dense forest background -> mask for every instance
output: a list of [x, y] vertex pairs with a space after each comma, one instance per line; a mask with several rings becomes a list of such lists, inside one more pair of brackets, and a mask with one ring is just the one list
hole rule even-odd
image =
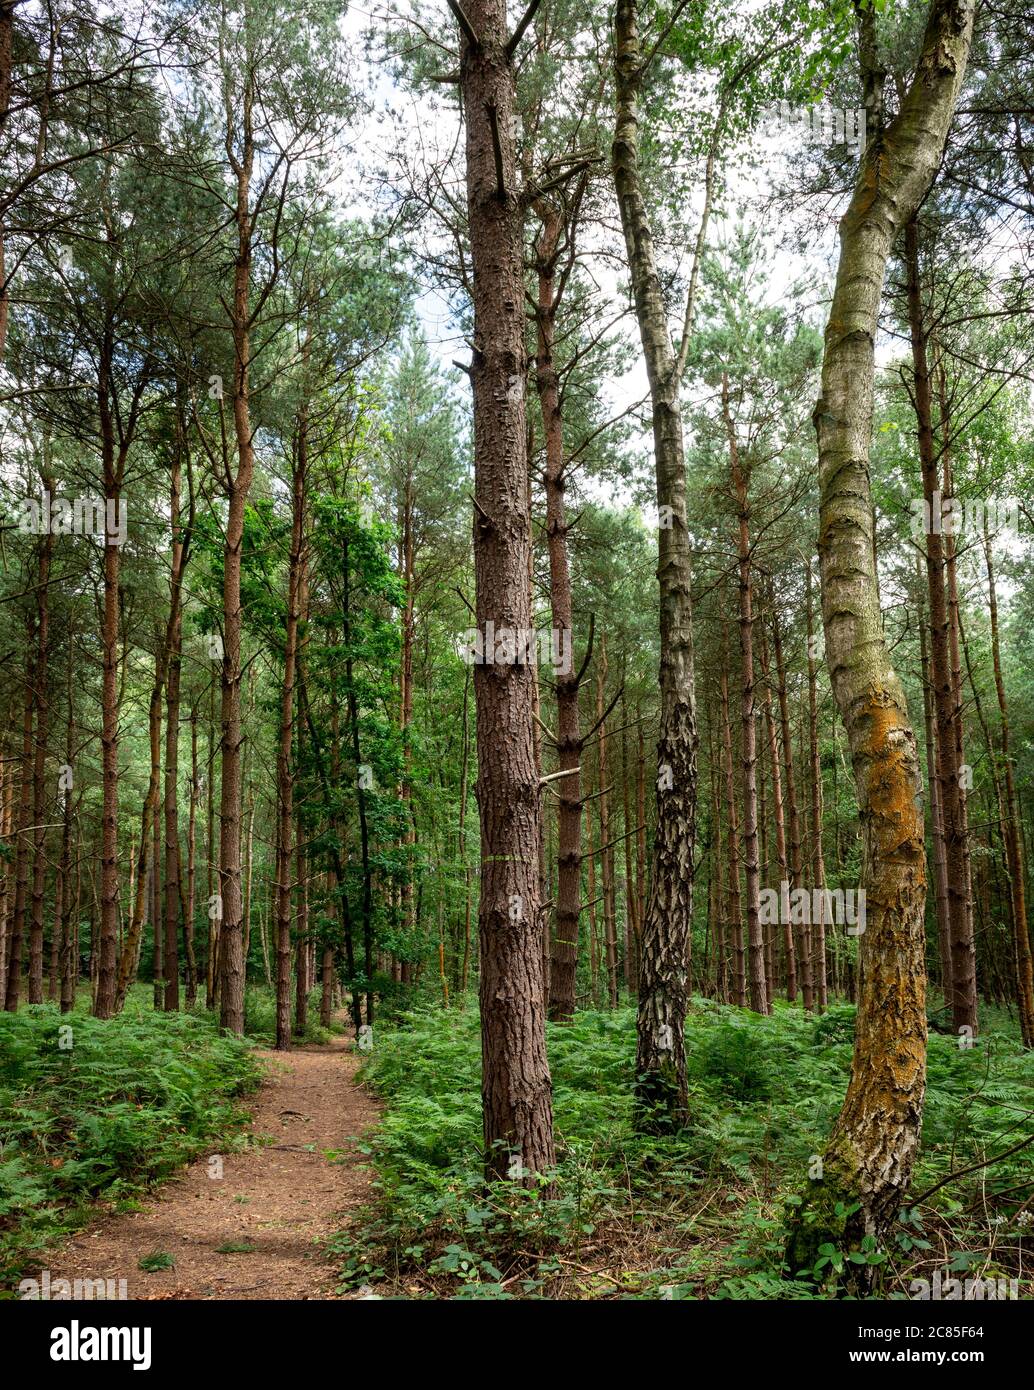
[[[708, 6], [542, 0], [520, 14], [496, 0], [353, 11], [332, 0], [173, 0], [115, 11], [88, 0], [0, 0], [0, 951], [3, 1232], [13, 1273], [117, 1183], [156, 1176], [217, 1131], [253, 1064], [235, 1036], [289, 1050], [346, 1029], [387, 1109], [373, 1147], [382, 1185], [362, 1234], [337, 1237], [345, 1288], [388, 1285], [463, 1296], [795, 1297], [904, 1288], [936, 1267], [1008, 1280], [1026, 1274], [1034, 1011], [1028, 905], [1034, 824], [1034, 618], [1031, 15], [994, 3], [907, 0]], [[192, 1099], [166, 1129], [163, 1055]]]

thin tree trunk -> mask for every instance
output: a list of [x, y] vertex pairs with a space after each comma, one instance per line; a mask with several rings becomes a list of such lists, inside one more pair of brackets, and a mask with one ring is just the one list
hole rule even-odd
[[747, 1001], [745, 955], [741, 916], [739, 822], [734, 772], [729, 704], [728, 659], [727, 645], [723, 643], [722, 664], [720, 679], [723, 757], [726, 799], [728, 804], [727, 853], [728, 887], [726, 901], [726, 925], [733, 958], [733, 976], [735, 987], [735, 1003], [740, 1007], [746, 1007]]
[[796, 959], [792, 927], [789, 917], [788, 900], [789, 870], [788, 866], [782, 781], [775, 719], [772, 705], [768, 648], [763, 623], [759, 625], [760, 653], [763, 681], [763, 702], [773, 787], [773, 806], [776, 842], [776, 854], [779, 870], [780, 919], [783, 929], [783, 947], [787, 1000], [792, 1003], [796, 1001], [797, 993]]
[[[929, 660], [926, 615], [920, 610], [919, 622], [920, 656], [924, 703], [924, 729], [927, 775], [930, 797], [931, 830], [933, 849], [935, 912], [941, 972], [941, 987], [946, 1006], [950, 1006], [951, 994], [951, 975], [950, 911], [940, 791], [941, 781], [937, 768], [932, 687]], [[917, 556], [919, 586], [917, 592], [923, 590], [923, 561], [921, 556]]]
[[468, 986], [471, 947], [472, 879], [466, 837], [466, 824], [470, 754], [470, 736], [468, 710], [471, 678], [469, 665], [465, 673], [462, 712], [463, 737], [458, 834], [459, 851], [464, 868], [464, 927], [463, 952], [460, 981], [461, 992], [465, 997]]
[[161, 890], [162, 834], [160, 817], [157, 813], [159, 808], [156, 801], [156, 811], [152, 828], [152, 843], [148, 893], [148, 918], [152, 927], [153, 953], [152, 983], [153, 987], [153, 1008], [160, 1012], [164, 1006], [165, 972], [164, 949], [164, 927], [158, 904], [162, 901]]
[[276, 952], [276, 1049], [286, 1051], [290, 1046], [291, 1018], [291, 974], [292, 832], [294, 816], [293, 788], [294, 776], [292, 753], [295, 730], [294, 703], [300, 608], [307, 455], [307, 418], [303, 410], [298, 418], [292, 473], [292, 525], [288, 569], [288, 586], [285, 622], [284, 668], [280, 694], [280, 719], [277, 767], [276, 912], [275, 948]]
[[13, 865], [13, 860], [8, 842], [12, 839], [14, 816], [15, 759], [10, 756], [7, 734], [0, 732], [0, 838], [4, 841], [6, 854], [0, 869], [0, 1002], [6, 1002], [8, 926], [11, 900], [10, 889]]
[[191, 773], [187, 844], [187, 900], [184, 918], [184, 947], [186, 958], [186, 1002], [188, 1008], [192, 1008], [196, 999], [198, 976], [194, 944], [195, 901], [196, 897], [196, 827], [198, 795], [198, 711], [195, 703], [190, 712], [191, 744]]
[[637, 1121], [641, 1129], [664, 1131], [682, 1127], [688, 1107], [684, 1037], [688, 979], [686, 965], [691, 927], [697, 783], [697, 737], [692, 638], [691, 559], [687, 521], [679, 365], [671, 340], [639, 164], [639, 106], [644, 82], [636, 0], [618, 0], [615, 16], [616, 123], [612, 145], [612, 166], [652, 404], [657, 507], [659, 512], [660, 684], [661, 700], [653, 871], [642, 933], [636, 1063]]
[[[787, 685], [780, 626], [775, 598], [772, 593], [770, 606], [772, 618], [773, 647], [776, 664], [777, 687], [790, 834], [790, 890], [799, 890], [803, 885], [802, 834], [795, 773]], [[797, 957], [802, 1003], [805, 1010], [811, 1011], [814, 1003], [810, 937], [807, 924], [801, 924], [797, 937]]]
[[[976, 941], [973, 922], [974, 909], [967, 790], [967, 766], [964, 745], [964, 720], [960, 642], [961, 623], [958, 594], [954, 535], [949, 533], [945, 539], [945, 573], [948, 609], [948, 636], [951, 690], [951, 721], [956, 769], [958, 773], [957, 794], [962, 856], [962, 879], [966, 894], [965, 900], [967, 931], [971, 944], [969, 973], [964, 982], [967, 1022], [976, 1032], [978, 1020], [978, 1003], [976, 957]], [[946, 442], [942, 449], [943, 458], [944, 496], [953, 494], [949, 450]], [[946, 406], [942, 411], [941, 427], [946, 441], [949, 436], [949, 422]], [[955, 972], [954, 963], [952, 977], [954, 992]]]
[[811, 796], [812, 888], [818, 891], [819, 910], [812, 940], [812, 963], [814, 987], [818, 1012], [823, 1012], [828, 1004], [826, 960], [826, 883], [822, 836], [823, 803], [822, 792], [822, 775], [818, 731], [817, 662], [813, 640], [814, 635], [812, 576], [811, 559], [806, 562], [808, 665], [809, 743], [811, 778]]
[[[120, 892], [118, 866], [118, 658], [120, 594], [120, 547], [106, 537], [103, 568], [104, 582], [102, 633], [102, 834], [99, 947], [93, 1012], [100, 1019], [112, 1018], [117, 1008], [117, 956], [119, 941]], [[126, 447], [116, 449], [115, 426], [111, 404], [111, 374], [115, 348], [110, 319], [102, 335], [97, 390], [105, 506], [119, 508]]]
[[601, 856], [600, 869], [603, 892], [603, 915], [609, 1004], [612, 1009], [618, 1006], [618, 973], [613, 848], [608, 848], [611, 839], [608, 776], [607, 744], [604, 709], [604, 691], [607, 669], [605, 640], [601, 640], [601, 652], [596, 674], [596, 718], [599, 725], [597, 747], [600, 788], [599, 799]]
[[[77, 930], [79, 909], [78, 862], [76, 874], [77, 882], [73, 896], [71, 849], [73, 817], [72, 802], [72, 788], [70, 784], [64, 790], [61, 845], [59, 872], [64, 891], [59, 912], [55, 910], [55, 932], [60, 936], [60, 1010], [62, 1014], [70, 1013], [74, 1007], [78, 972]], [[72, 769], [75, 753], [76, 731], [73, 698], [73, 659], [71, 645], [68, 653], [67, 686], [68, 718], [66, 732], [65, 761], [67, 768]]]
[[1016, 975], [1016, 991], [1022, 1036], [1025, 1047], [1034, 1048], [1034, 973], [1026, 906], [1025, 869], [1019, 831], [1020, 814], [1012, 760], [1010, 726], [1000, 655], [997, 598], [990, 537], [985, 514], [983, 543], [988, 583], [992, 653], [996, 692], [1000, 716], [1000, 744], [1005, 783], [1005, 845], [1012, 913]]
[[231, 156], [236, 182], [235, 225], [237, 240], [231, 313], [234, 359], [232, 402], [237, 461], [236, 473], [226, 462], [227, 514], [223, 561], [221, 703], [220, 886], [221, 919], [219, 925], [220, 1027], [234, 1035], [243, 1035], [246, 962], [244, 957], [241, 849], [242, 791], [241, 747], [243, 740], [241, 720], [242, 640], [241, 567], [245, 509], [252, 482], [255, 461], [250, 413], [251, 314], [250, 293], [253, 217], [249, 202], [255, 147], [252, 112], [254, 74], [249, 71], [243, 105], [239, 156]]
[[756, 1013], [770, 1013], [768, 989], [765, 971], [764, 940], [760, 918], [760, 876], [758, 847], [758, 806], [755, 689], [753, 650], [753, 592], [750, 535], [749, 475], [742, 462], [730, 407], [728, 373], [723, 373], [722, 402], [730, 455], [730, 468], [737, 504], [737, 537], [740, 650], [742, 674], [741, 711], [743, 813], [743, 841], [749, 956], [749, 1005]]
[[[403, 773], [401, 786], [402, 812], [405, 824], [404, 836], [405, 864], [400, 890], [400, 903], [404, 940], [414, 941], [416, 924], [414, 915], [413, 874], [416, 838], [412, 789], [412, 744], [409, 732], [413, 717], [413, 652], [415, 625], [414, 560], [413, 516], [415, 500], [412, 470], [407, 458], [407, 469], [402, 488], [399, 560], [405, 598], [401, 619], [400, 688], [400, 731], [403, 741]], [[403, 980], [407, 973], [408, 960], [402, 967]]]
[[630, 771], [628, 749], [628, 714], [623, 681], [621, 703], [621, 761], [625, 892], [625, 953], [624, 970], [625, 986], [630, 994], [636, 993], [638, 987], [637, 978], [636, 952], [638, 935], [637, 910], [633, 874], [633, 842], [636, 824], [631, 817], [631, 800]]
[[[165, 1011], [178, 1012], [180, 1005], [179, 923], [182, 907], [181, 861], [179, 842], [178, 800], [179, 760], [179, 725], [182, 619], [177, 595], [177, 616], [174, 624], [169, 652], [166, 697], [164, 816], [164, 973], [165, 983], [163, 1004]], [[156, 918], [155, 931], [160, 932], [159, 924]]]
[[[46, 762], [49, 727], [49, 590], [53, 545], [53, 535], [49, 527], [41, 539], [37, 589], [37, 647], [34, 671], [35, 735], [33, 769], [33, 855], [28, 1003], [41, 1004], [43, 1000], [44, 899], [46, 876]], [[41, 485], [49, 493], [53, 492], [53, 479], [45, 467], [40, 474]], [[49, 454], [49, 439], [43, 439], [44, 452]]]
[[208, 932], [206, 966], [206, 1008], [211, 1011], [215, 1008], [219, 991], [218, 963], [220, 944], [220, 915], [216, 905], [221, 901], [214, 891], [214, 885], [218, 877], [218, 865], [216, 859], [215, 820], [215, 686], [214, 681], [210, 688], [208, 732], [207, 785], [207, 847], [206, 854], [207, 876]]
[[905, 226], [905, 259], [908, 310], [913, 366], [913, 392], [925, 505], [931, 515], [925, 538], [930, 624], [931, 671], [937, 734], [937, 765], [948, 877], [953, 1027], [976, 1029], [975, 958], [972, 923], [971, 889], [967, 877], [960, 766], [954, 719], [955, 714], [941, 517], [935, 494], [941, 493], [933, 428], [932, 394], [927, 356], [927, 341], [919, 277], [919, 233], [914, 216]]
[[15, 873], [15, 889], [10, 939], [8, 944], [5, 1007], [9, 1013], [18, 1010], [21, 989], [22, 955], [29, 887], [29, 839], [32, 822], [33, 768], [33, 716], [35, 705], [34, 657], [35, 653], [35, 623], [31, 613], [27, 621], [25, 682], [23, 698], [22, 745], [20, 764], [21, 777], [16, 826]]
[[[374, 1016], [373, 903], [370, 834], [366, 791], [360, 776], [357, 792], [362, 880], [362, 916], [366, 1008], [366, 1023], [372, 1025]], [[355, 685], [351, 642], [352, 620], [350, 601], [350, 548], [346, 538], [343, 546], [342, 565], [343, 578], [342, 631], [343, 643], [347, 654], [345, 661], [347, 704], [352, 755], [357, 774], [362, 762], [360, 735], [358, 698]]]
[[537, 343], [535, 379], [544, 432], [545, 458], [546, 533], [550, 573], [551, 625], [564, 645], [565, 663], [555, 676], [558, 770], [567, 774], [557, 779], [556, 788], [559, 800], [556, 910], [549, 985], [549, 1018], [559, 1021], [572, 1019], [575, 1008], [581, 881], [581, 819], [582, 813], [580, 769], [582, 744], [579, 715], [579, 687], [582, 670], [574, 668], [572, 643], [573, 607], [564, 493], [566, 484], [562, 408], [554, 351], [557, 307], [556, 280], [558, 246], [563, 224], [559, 210], [545, 199], [536, 206], [543, 225], [536, 246], [537, 286], [536, 321]]
[[[158, 823], [159, 798], [161, 783], [161, 718], [169, 635], [172, 619], [171, 614], [155, 658], [155, 673], [148, 708], [148, 733], [150, 769], [141, 822], [141, 833], [134, 877], [130, 893], [131, 915], [118, 966], [115, 1003], [115, 1012], [121, 1011], [137, 972], [145, 922], [149, 914], [150, 875], [155, 863], [153, 835]], [[160, 939], [155, 935], [155, 965], [160, 968]]]

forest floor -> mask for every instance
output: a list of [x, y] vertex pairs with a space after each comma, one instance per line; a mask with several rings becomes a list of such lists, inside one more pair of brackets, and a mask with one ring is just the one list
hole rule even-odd
[[[267, 1074], [251, 1106], [250, 1142], [240, 1151], [201, 1157], [128, 1214], [106, 1215], [88, 1226], [46, 1260], [52, 1278], [125, 1278], [129, 1299], [276, 1300], [336, 1298], [337, 1271], [321, 1253], [321, 1242], [348, 1225], [349, 1213], [369, 1199], [370, 1176], [352, 1142], [376, 1121], [379, 1106], [353, 1079], [360, 1060], [344, 1037], [335, 1036], [327, 1045], [299, 1044], [288, 1053], [259, 1051]], [[169, 1265], [149, 1271], [140, 1268], [140, 1261]]]

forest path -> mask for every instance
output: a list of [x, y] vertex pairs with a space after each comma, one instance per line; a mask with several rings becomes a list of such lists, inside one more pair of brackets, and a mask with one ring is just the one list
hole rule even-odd
[[[244, 1151], [221, 1155], [222, 1178], [209, 1176], [219, 1168], [205, 1155], [156, 1191], [139, 1213], [105, 1216], [84, 1229], [47, 1261], [52, 1278], [125, 1278], [129, 1299], [294, 1300], [335, 1298], [336, 1272], [314, 1244], [346, 1226], [349, 1212], [368, 1199], [370, 1179], [350, 1141], [377, 1121], [377, 1104], [353, 1080], [361, 1059], [343, 1037], [336, 1037], [327, 1045], [298, 1045], [289, 1052], [259, 1051], [266, 1066], [266, 1078], [252, 1099], [249, 1132], [259, 1140]], [[175, 1267], [147, 1273], [139, 1268], [139, 1260], [158, 1250], [168, 1253]], [[218, 1253], [221, 1245], [246, 1242], [255, 1248], [249, 1253]], [[324, 1156], [327, 1150], [346, 1151], [336, 1162]]]

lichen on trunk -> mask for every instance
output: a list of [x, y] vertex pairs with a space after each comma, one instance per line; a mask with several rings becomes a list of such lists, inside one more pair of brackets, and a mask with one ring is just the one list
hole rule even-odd
[[[930, 188], [940, 162], [968, 58], [973, 26], [973, 0], [933, 0], [915, 73], [892, 123], [874, 122], [850, 204], [840, 224], [840, 258], [826, 334], [821, 391], [814, 413], [819, 455], [820, 519], [819, 544], [825, 650], [836, 704], [848, 735], [863, 835], [862, 886], [866, 893], [865, 931], [860, 937], [861, 978], [853, 1062], [845, 1101], [821, 1160], [793, 1215], [787, 1251], [789, 1274], [812, 1269], [822, 1244], [856, 1252], [867, 1235], [877, 1247], [885, 1238], [908, 1189], [919, 1141], [925, 1083], [925, 846], [919, 757], [905, 699], [884, 635], [874, 550], [869, 458], [873, 413], [874, 351], [883, 280], [893, 243]], [[864, 56], [876, 51], [873, 11], [858, 11], [865, 90], [878, 95], [883, 84]], [[872, 1284], [873, 1264], [846, 1263], [840, 1285], [850, 1292], [864, 1291]]]

